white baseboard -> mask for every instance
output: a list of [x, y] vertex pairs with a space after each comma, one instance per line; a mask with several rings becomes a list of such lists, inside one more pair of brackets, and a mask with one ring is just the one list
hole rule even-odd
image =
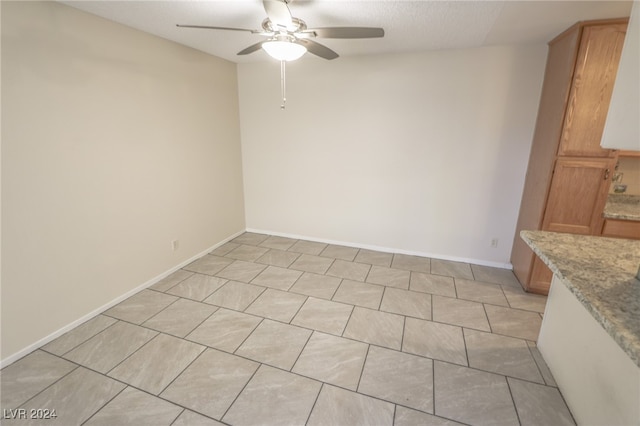
[[17, 352], [0, 361], [0, 369], [9, 365], [60, 336], [65, 333], [91, 319], [140, 291], [149, 287], [164, 278], [185, 266], [245, 232], [244, 230], [234, 234], [229, 237], [197, 254], [155, 277], [143, 283], [124, 294], [112, 300], [106, 304], [92, 311], [80, 318], [54, 332]]
[[474, 265], [487, 266], [511, 270], [513, 269], [512, 265], [508, 263], [495, 262], [477, 259], [449, 256], [432, 253], [399, 249], [372, 245], [326, 239], [312, 237], [299, 235], [252, 228], [247, 228], [247, 232], [263, 234], [310, 241], [328, 244], [332, 244], [390, 253], [413, 255], [435, 259], [469, 263]]

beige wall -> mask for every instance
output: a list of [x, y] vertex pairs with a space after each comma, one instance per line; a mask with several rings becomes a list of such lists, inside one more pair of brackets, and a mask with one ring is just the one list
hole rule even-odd
[[617, 184], [623, 184], [627, 185], [626, 194], [633, 195], [640, 195], [640, 158], [634, 157], [619, 157], [617, 172], [622, 173], [622, 178], [620, 182], [612, 183], [610, 190], [612, 194], [614, 191], [614, 186]]
[[[287, 66], [287, 109], [280, 110], [279, 65], [271, 62], [238, 65], [247, 228], [359, 245], [502, 266], [508, 266], [539, 99], [547, 51], [545, 44], [529, 46], [504, 46], [367, 57], [353, 57], [327, 61], [308, 56]], [[498, 238], [498, 248], [490, 248], [493, 238]]]
[[[244, 219], [236, 70], [234, 64], [53, 2], [2, 2], [2, 360], [11, 356], [245, 228]], [[171, 240], [180, 239], [180, 249], [172, 251]]]

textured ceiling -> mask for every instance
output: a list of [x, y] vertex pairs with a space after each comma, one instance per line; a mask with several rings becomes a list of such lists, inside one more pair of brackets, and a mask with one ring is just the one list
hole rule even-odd
[[[484, 45], [539, 43], [547, 42], [577, 21], [630, 16], [632, 1], [437, 1], [431, 0], [413, 1], [399, 0], [293, 0], [288, 4], [293, 16], [303, 19], [309, 28], [329, 26], [366, 26], [385, 28], [385, 37], [381, 39], [351, 40], [315, 39], [344, 56], [414, 52], [437, 49], [479, 47]], [[244, 56], [236, 56], [237, 52], [265, 38], [251, 33], [231, 31], [177, 28], [176, 24], [206, 25], [258, 29], [266, 16], [261, 0], [165, 1], [111, 1], [61, 1], [67, 5], [235, 62], [261, 61], [270, 58], [262, 51]]]

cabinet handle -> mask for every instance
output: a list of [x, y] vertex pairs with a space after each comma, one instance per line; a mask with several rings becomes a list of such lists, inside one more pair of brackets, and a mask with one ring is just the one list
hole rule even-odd
[[608, 167], [605, 171], [604, 175], [604, 179], [605, 181], [609, 178], [610, 170]]

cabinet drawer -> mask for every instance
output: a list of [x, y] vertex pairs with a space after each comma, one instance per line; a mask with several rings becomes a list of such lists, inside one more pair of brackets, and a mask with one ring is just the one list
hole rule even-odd
[[621, 220], [609, 219], [605, 219], [602, 231], [602, 236], [609, 237], [615, 237], [640, 240], [640, 221]]

